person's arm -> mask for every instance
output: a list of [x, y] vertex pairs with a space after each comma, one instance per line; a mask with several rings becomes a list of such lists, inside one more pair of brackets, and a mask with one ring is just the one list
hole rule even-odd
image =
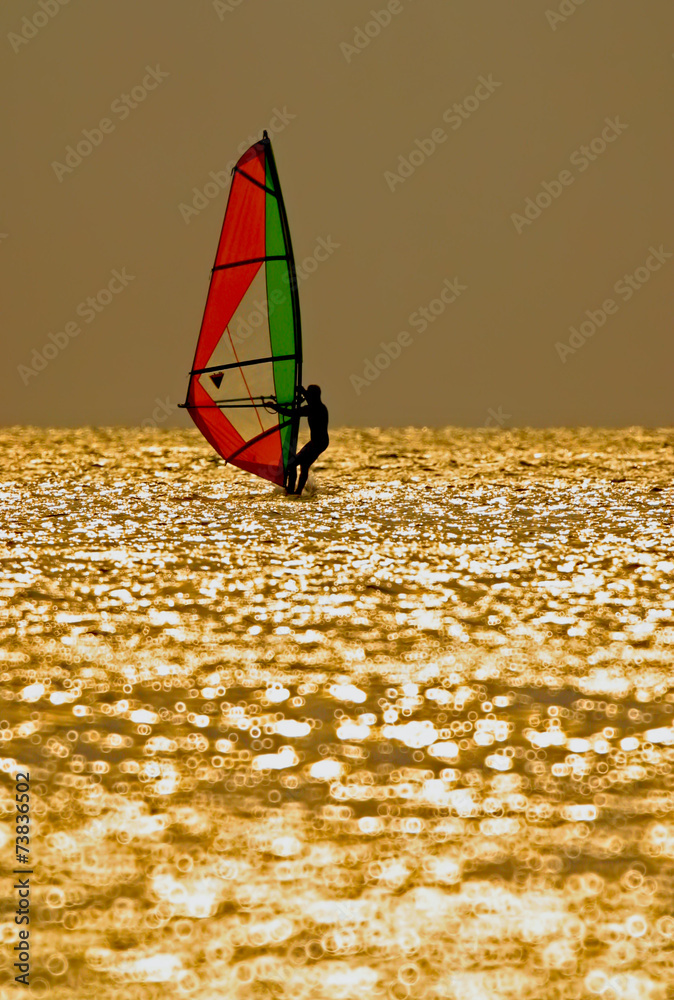
[[280, 404], [272, 398], [263, 398], [263, 404], [265, 408], [270, 409], [284, 416], [291, 416], [295, 413], [297, 413], [301, 416], [306, 416], [308, 413], [308, 407], [301, 407], [297, 409], [293, 408], [291, 404]]

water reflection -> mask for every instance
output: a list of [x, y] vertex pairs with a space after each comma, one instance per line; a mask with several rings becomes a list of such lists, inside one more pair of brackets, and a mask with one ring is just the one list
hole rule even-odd
[[[10, 895], [12, 777], [18, 761], [31, 769], [36, 858], [34, 983], [38, 994], [59, 997], [331, 998], [382, 997], [579, 1000], [591, 997], [666, 1000], [674, 990], [672, 893], [674, 889], [674, 726], [671, 478], [673, 436], [664, 432], [341, 432], [326, 458], [315, 497], [297, 502], [214, 462], [193, 433], [112, 431], [4, 432], [3, 618], [0, 680], [6, 895]], [[2, 975], [11, 979], [10, 949], [3, 949]]]

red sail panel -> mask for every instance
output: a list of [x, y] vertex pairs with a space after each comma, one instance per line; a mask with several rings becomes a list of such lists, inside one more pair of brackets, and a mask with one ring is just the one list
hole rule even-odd
[[[243, 260], [259, 260], [265, 256], [265, 151], [262, 143], [257, 143], [246, 152], [237, 163], [237, 170], [234, 174], [214, 267], [234, 264]], [[198, 369], [206, 366], [215, 346], [232, 318], [244, 295], [261, 266], [261, 262], [255, 264], [231, 267], [220, 271], [214, 269], [193, 367]], [[246, 177], [239, 173], [239, 168], [245, 171]]]
[[195, 389], [192, 401], [188, 404], [191, 417], [205, 438], [221, 456], [226, 457], [243, 449], [231, 463], [244, 470], [253, 473], [280, 486], [284, 486], [284, 469], [280, 435], [280, 431], [276, 430], [257, 441], [253, 441], [246, 448], [246, 443], [220, 409], [212, 405], [210, 397], [195, 380]]

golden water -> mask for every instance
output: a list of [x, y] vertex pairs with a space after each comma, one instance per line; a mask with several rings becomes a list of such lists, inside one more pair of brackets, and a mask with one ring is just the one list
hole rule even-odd
[[2, 432], [2, 620], [0, 722], [3, 811], [0, 838], [4, 903], [1, 997], [13, 996], [13, 776], [18, 766], [31, 769], [33, 817], [32, 995], [59, 998], [314, 998], [324, 1000], [378, 997], [472, 1000], [662, 1000], [674, 996], [674, 622], [672, 511], [673, 431], [343, 431], [336, 434], [316, 473], [315, 494], [297, 501], [219, 462], [194, 431], [16, 431]]

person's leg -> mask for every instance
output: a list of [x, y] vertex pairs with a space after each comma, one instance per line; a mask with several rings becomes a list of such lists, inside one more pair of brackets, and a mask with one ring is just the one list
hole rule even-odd
[[307, 444], [297, 453], [295, 457], [289, 465], [286, 478], [286, 492], [290, 494], [295, 494], [295, 487], [298, 465], [301, 465], [304, 460], [310, 445]]
[[300, 464], [300, 474], [299, 481], [297, 485], [296, 495], [301, 495], [307, 480], [309, 469], [311, 463], [307, 461]]
[[[308, 473], [308, 468], [315, 459], [314, 448], [309, 441], [297, 454], [288, 470], [288, 479], [287, 492], [300, 494], [306, 482], [307, 473], [303, 471], [306, 467]], [[301, 486], [295, 491], [295, 484], [298, 466], [301, 470], [300, 477], [304, 476], [304, 479], [300, 478]]]
[[300, 477], [296, 492], [297, 495], [301, 495], [307, 480], [310, 467], [311, 467], [325, 448], [318, 446], [314, 442], [309, 442], [302, 450], [297, 457], [296, 461], [300, 468]]

